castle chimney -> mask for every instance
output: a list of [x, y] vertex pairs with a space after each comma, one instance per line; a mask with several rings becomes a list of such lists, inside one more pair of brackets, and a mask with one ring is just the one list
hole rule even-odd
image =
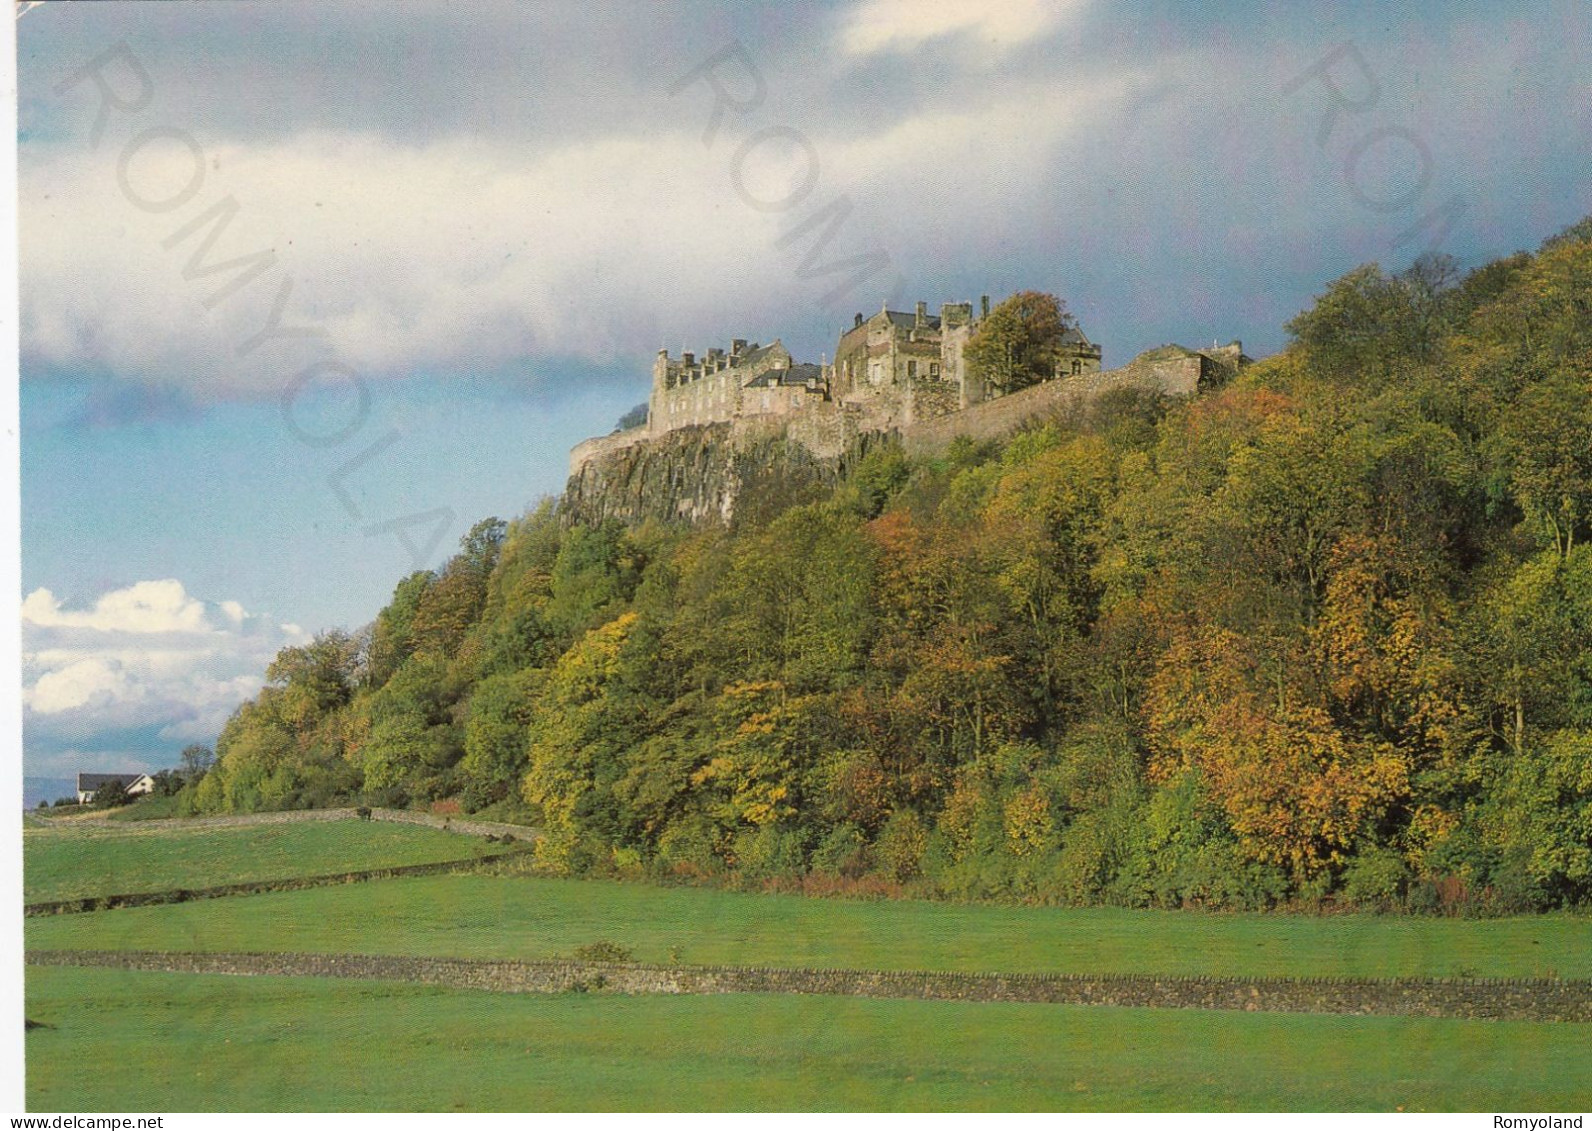
[[695, 360], [695, 355], [691, 352], [684, 352], [682, 355], [682, 363], [684, 367], [688, 369], [694, 366]]
[[915, 326], [922, 327], [926, 324], [927, 318], [927, 303], [924, 301], [917, 301], [915, 311]]
[[731, 348], [731, 356], [738, 356], [745, 352], [747, 343], [745, 339], [732, 339]]
[[981, 296], [981, 317], [988, 318], [990, 311], [990, 302], [988, 294]]
[[863, 314], [860, 311], [855, 314], [854, 324], [854, 328], [862, 327], [864, 320]]

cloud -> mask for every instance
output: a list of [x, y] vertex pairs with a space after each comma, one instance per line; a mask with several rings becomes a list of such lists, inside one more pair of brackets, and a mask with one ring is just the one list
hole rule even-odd
[[[702, 313], [731, 298], [745, 281], [722, 268], [774, 239], [773, 221], [737, 199], [725, 160], [704, 168], [695, 130], [649, 136], [619, 134], [535, 151], [467, 137], [407, 147], [372, 135], [308, 134], [283, 142], [217, 144], [205, 152], [219, 166], [214, 193], [181, 213], [147, 215], [125, 199], [109, 158], [73, 151], [43, 152], [22, 172], [25, 292], [22, 311], [24, 368], [111, 368], [121, 378], [180, 388], [193, 399], [281, 396], [299, 370], [329, 351], [367, 375], [406, 376], [429, 369], [485, 373], [534, 358], [560, 357], [605, 363], [621, 353], [644, 356], [657, 346], [659, 320]], [[264, 251], [276, 264], [243, 287], [214, 301], [235, 273], [183, 278], [202, 232], [168, 249], [172, 234], [226, 194], [239, 200], [238, 210], [205, 262], [214, 263]], [[245, 358], [237, 350], [265, 326], [283, 278], [294, 280], [286, 321], [320, 330], [321, 341], [270, 342]], [[182, 176], [183, 153], [163, 153], [147, 165], [148, 194]], [[664, 295], [661, 311], [644, 297]]]
[[205, 602], [189, 594], [178, 580], [144, 581], [105, 593], [86, 608], [69, 608], [47, 588], [34, 589], [23, 601], [23, 698], [29, 750], [106, 749], [108, 735], [136, 731], [152, 742], [173, 744], [213, 740], [236, 705], [259, 690], [267, 664], [281, 647], [305, 642], [303, 630], [248, 613], [238, 601]]
[[[1055, 80], [1005, 84], [998, 105], [930, 108], [872, 123], [818, 122], [805, 128], [818, 186], [790, 211], [755, 206], [797, 192], [809, 158], [776, 143], [738, 152], [733, 138], [706, 152], [693, 114], [671, 130], [614, 133], [537, 148], [466, 136], [410, 146], [369, 134], [308, 133], [283, 141], [217, 143], [203, 148], [214, 186], [180, 212], [147, 214], [127, 199], [109, 155], [49, 147], [30, 153], [21, 173], [24, 371], [104, 370], [157, 391], [136, 397], [137, 405], [283, 397], [296, 390], [295, 375], [329, 352], [366, 376], [501, 372], [551, 358], [608, 365], [620, 357], [645, 358], [679, 332], [787, 335], [798, 264], [818, 238], [816, 232], [782, 251], [778, 239], [806, 215], [846, 194], [890, 218], [900, 214], [899, 185], [915, 184], [910, 214], [953, 213], [971, 199], [991, 208], [1014, 190], [1031, 199], [1043, 183], [1050, 149], [1136, 85], [1133, 71], [1094, 84]], [[135, 165], [135, 194], [157, 195], [192, 171], [190, 153], [171, 147], [151, 151]], [[292, 277], [287, 323], [317, 328], [320, 340], [273, 341], [240, 358], [238, 350], [265, 326], [282, 281]], [[231, 196], [239, 205], [195, 271], [203, 230], [181, 235], [206, 209]], [[858, 253], [878, 231], [859, 213], [820, 258], [827, 263]], [[259, 253], [275, 257], [272, 266], [234, 291], [243, 267], [206, 274], [204, 268]], [[950, 149], [966, 155], [932, 179], [919, 176], [924, 154]], [[808, 301], [833, 289], [841, 274], [807, 285]]]
[[1044, 37], [1085, 8], [1081, 0], [985, 0], [975, 3], [964, 0], [867, 0], [852, 12], [841, 33], [841, 49], [849, 55], [863, 57], [889, 52], [906, 52], [932, 41], [959, 35], [1004, 50]]
[[[36, 589], [25, 598], [22, 607], [23, 624], [38, 627], [87, 628], [103, 632], [158, 633], [204, 631], [209, 627], [204, 604], [188, 595], [181, 583], [175, 580], [141, 582], [102, 595], [90, 610], [78, 612], [64, 610], [61, 602], [46, 588]], [[226, 602], [231, 606], [241, 611], [235, 602]]]
[[[1527, 169], [1511, 168], [1499, 153], [1537, 147], [1532, 169], [1560, 169], [1527, 206], [1553, 216], [1517, 227], [1562, 227], [1575, 152], [1552, 108], [1582, 104], [1557, 48], [1524, 35], [1510, 52], [1493, 41], [1505, 17], [1381, 32], [1399, 51], [1376, 53], [1370, 26], [1314, 31], [1274, 6], [1250, 19], [1074, 0], [864, 0], [829, 13], [797, 6], [754, 22], [729, 5], [672, 18], [590, 6], [556, 16], [526, 5], [446, 5], [403, 34], [372, 5], [250, 6], [249, 29], [207, 8], [187, 38], [164, 34], [187, 19], [157, 6], [117, 15], [159, 88], [158, 103], [135, 122], [116, 114], [98, 151], [85, 144], [95, 105], [91, 88], [45, 97], [81, 58], [91, 18], [62, 12], [49, 83], [39, 62], [27, 88], [40, 124], [20, 150], [23, 372], [30, 377], [87, 371], [138, 390], [86, 405], [82, 422], [183, 417], [197, 402], [285, 397], [302, 369], [331, 352], [366, 376], [525, 375], [634, 361], [639, 382], [654, 350], [781, 334], [814, 361], [849, 315], [891, 292], [897, 271], [928, 300], [970, 297], [967, 287], [1060, 286], [1079, 309], [1098, 305], [1094, 331], [1124, 353], [1188, 331], [1189, 292], [1201, 294], [1199, 332], [1277, 335], [1275, 324], [1309, 298], [1294, 271], [1283, 286], [1256, 263], [1256, 231], [1280, 262], [1306, 255], [1318, 278], [1377, 255], [1423, 213], [1460, 191], [1477, 203], [1466, 223], [1503, 225], [1486, 202], [1511, 199]], [[1319, 84], [1287, 95], [1288, 83], [1351, 32], [1386, 89], [1375, 121], [1415, 130], [1438, 162], [1432, 190], [1404, 215], [1368, 211], [1344, 183], [1345, 151], [1373, 122], [1344, 114], [1331, 152], [1313, 145], [1324, 110]], [[204, 184], [191, 203], [167, 213], [141, 212], [118, 185], [118, 155], [140, 127], [191, 129], [204, 158]], [[797, 270], [813, 236], [781, 248], [779, 238], [809, 213], [845, 195], [859, 207], [823, 258], [887, 250], [893, 265], [834, 308], [819, 308], [846, 275], [802, 279]], [[706, 81], [670, 86], [728, 41], [742, 44], [767, 89], [755, 114], [728, 113], [711, 149], [701, 142], [713, 101]], [[799, 153], [772, 143], [735, 157], [750, 132], [773, 125], [800, 131], [822, 166], [815, 192], [789, 214], [755, 209], [745, 194], [776, 197], [804, 168]], [[239, 209], [204, 262], [267, 252], [274, 264], [235, 293], [223, 293], [241, 266], [189, 278], [204, 231], [180, 232], [229, 196]], [[126, 172], [135, 193], [169, 192], [193, 172], [193, 153], [171, 140], [138, 149]], [[319, 341], [275, 341], [240, 357], [290, 276], [289, 321], [323, 331]], [[322, 42], [406, 66], [326, 67]], [[1373, 159], [1366, 157], [1359, 178], [1385, 197], [1405, 186]], [[410, 35], [429, 43], [424, 59], [413, 58]]]

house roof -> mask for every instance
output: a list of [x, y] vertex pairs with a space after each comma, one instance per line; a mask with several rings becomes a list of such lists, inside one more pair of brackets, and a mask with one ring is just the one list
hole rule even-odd
[[[891, 323], [899, 328], [909, 331], [918, 327], [916, 313], [889, 311], [884, 312]], [[941, 320], [938, 316], [929, 315], [925, 317], [924, 326], [930, 329], [939, 329]]]
[[773, 343], [766, 346], [751, 349], [738, 355], [735, 360], [735, 364], [739, 367], [750, 367], [765, 359], [778, 353], [784, 353], [784, 348], [777, 338]]
[[819, 380], [823, 376], [821, 367], [812, 363], [798, 363], [788, 367], [774, 368], [766, 371], [746, 382], [744, 388], [761, 388], [785, 386], [805, 386], [809, 380]]
[[118, 782], [124, 786], [129, 785], [146, 776], [143, 772], [106, 773], [81, 773], [77, 775], [77, 791], [95, 790], [111, 782]]

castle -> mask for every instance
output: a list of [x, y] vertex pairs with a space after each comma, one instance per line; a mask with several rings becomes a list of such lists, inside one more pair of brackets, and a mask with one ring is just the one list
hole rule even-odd
[[582, 442], [571, 451], [571, 477], [577, 479], [591, 461], [692, 428], [728, 425], [736, 436], [780, 434], [820, 458], [835, 458], [862, 435], [898, 435], [909, 449], [933, 450], [958, 435], [993, 436], [1069, 398], [1090, 396], [1118, 384], [1147, 385], [1175, 395], [1189, 395], [1247, 362], [1239, 342], [1202, 352], [1172, 345], [1144, 354], [1118, 370], [1102, 371], [1102, 349], [1074, 325], [1064, 332], [1052, 378], [1009, 395], [991, 387], [964, 359], [964, 349], [991, 309], [986, 295], [975, 317], [972, 303], [947, 303], [933, 316], [921, 301], [910, 314], [883, 308], [869, 319], [859, 313], [839, 337], [833, 362], [799, 364], [778, 338], [767, 346], [741, 339], [701, 355], [684, 351], [678, 359], [661, 349], [654, 360], [646, 424]]

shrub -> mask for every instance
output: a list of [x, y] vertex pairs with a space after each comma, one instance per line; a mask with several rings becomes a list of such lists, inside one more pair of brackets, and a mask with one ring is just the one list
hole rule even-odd
[[769, 825], [755, 831], [744, 832], [734, 841], [738, 872], [742, 879], [754, 883], [783, 879], [797, 879], [806, 872], [806, 838], [801, 830]]
[[1404, 897], [1410, 880], [1408, 868], [1400, 855], [1390, 848], [1383, 846], [1367, 846], [1354, 856], [1343, 874], [1342, 889], [1345, 896], [1357, 904], [1385, 907], [1393, 906]]
[[837, 826], [823, 839], [810, 857], [813, 869], [818, 872], [848, 879], [856, 879], [867, 871], [869, 865], [867, 843], [861, 831], [856, 825], [847, 823]]
[[103, 785], [95, 792], [92, 805], [96, 808], [113, 808], [128, 804], [129, 798], [125, 787], [120, 781], [110, 780]]
[[896, 810], [885, 823], [875, 842], [875, 855], [880, 868], [887, 876], [904, 883], [920, 874], [928, 842], [928, 831], [921, 819], [911, 810]]
[[689, 878], [704, 878], [721, 875], [724, 870], [724, 863], [716, 850], [717, 830], [711, 821], [698, 813], [670, 824], [659, 839], [657, 860], [660, 870], [667, 875]]
[[588, 962], [623, 963], [633, 961], [634, 955], [631, 949], [608, 940], [599, 940], [594, 942], [577, 947], [574, 952], [574, 957], [578, 960]]

